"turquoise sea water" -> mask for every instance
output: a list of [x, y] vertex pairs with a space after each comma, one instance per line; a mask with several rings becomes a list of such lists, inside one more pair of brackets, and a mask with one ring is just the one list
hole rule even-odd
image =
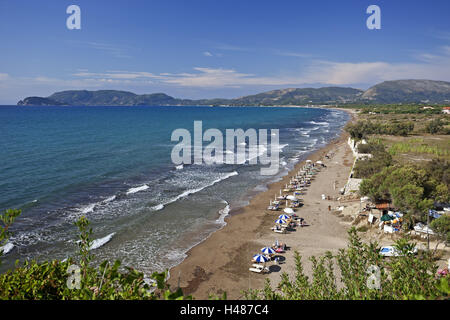
[[[13, 235], [10, 241], [14, 246], [3, 259], [2, 269], [12, 266], [15, 260], [56, 258], [63, 259], [76, 253], [77, 229], [72, 223], [83, 214], [91, 221], [97, 248], [93, 251], [98, 259], [118, 259], [145, 272], [164, 269], [180, 262], [188, 249], [224, 225], [223, 218], [232, 209], [245, 205], [251, 195], [264, 189], [265, 184], [278, 179], [307, 155], [338, 136], [349, 116], [343, 111], [311, 108], [205, 107], [17, 107], [0, 107], [0, 210], [19, 207], [23, 212], [12, 229]], [[260, 175], [260, 165], [239, 164], [231, 165], [187, 165], [177, 169], [169, 157], [176, 142], [171, 141], [172, 130], [183, 128], [192, 132], [195, 120], [203, 120], [203, 129], [218, 128], [225, 134], [225, 129], [280, 129], [280, 170], [278, 175], [269, 177]]]

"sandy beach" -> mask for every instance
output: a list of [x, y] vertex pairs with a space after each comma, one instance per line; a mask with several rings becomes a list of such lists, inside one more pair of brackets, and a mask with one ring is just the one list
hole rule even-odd
[[[308, 157], [313, 161], [322, 160], [326, 167], [319, 172], [309, 187], [306, 194], [302, 196], [304, 205], [296, 210], [297, 215], [305, 219], [309, 226], [296, 228], [296, 230], [284, 234], [274, 233], [271, 229], [276, 218], [282, 213], [282, 209], [277, 211], [266, 210], [270, 200], [275, 197], [295, 173], [304, 166], [305, 162], [298, 163], [292, 171], [280, 181], [269, 185], [267, 191], [258, 194], [251, 199], [249, 205], [236, 211], [232, 211], [226, 219], [227, 225], [213, 234], [207, 239], [190, 250], [186, 259], [180, 264], [171, 269], [169, 283], [173, 287], [181, 287], [184, 293], [193, 295], [195, 299], [207, 299], [211, 295], [220, 295], [226, 291], [228, 299], [242, 299], [242, 290], [262, 288], [265, 278], [269, 278], [274, 286], [279, 281], [282, 271], [292, 275], [295, 269], [293, 255], [296, 250], [303, 256], [305, 272], [308, 273], [310, 266], [307, 260], [308, 256], [324, 254], [327, 250], [334, 252], [346, 246], [348, 225], [343, 222], [329, 211], [328, 206], [336, 207], [337, 202], [322, 199], [322, 194], [332, 197], [338, 196], [339, 190], [346, 184], [353, 161], [353, 155], [347, 143], [347, 135], [344, 131], [340, 137]], [[277, 240], [284, 243], [290, 248], [280, 258], [281, 264], [267, 262], [270, 272], [266, 274], [257, 274], [249, 271], [252, 256], [265, 246], [271, 246]], [[329, 159], [325, 158], [326, 153], [333, 156]]]

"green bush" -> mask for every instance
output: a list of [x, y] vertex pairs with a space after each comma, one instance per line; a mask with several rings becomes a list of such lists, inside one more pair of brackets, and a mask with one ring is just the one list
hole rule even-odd
[[385, 168], [390, 166], [394, 164], [392, 157], [385, 149], [384, 145], [372, 142], [367, 143], [369, 144], [360, 144], [358, 147], [360, 152], [369, 153], [373, 156], [372, 157], [364, 160], [359, 160], [355, 163], [354, 170], [354, 178], [369, 178], [375, 174], [381, 171]]
[[426, 126], [425, 129], [426, 132], [432, 134], [436, 134], [443, 131], [444, 125], [444, 123], [439, 119], [435, 119], [430, 121], [429, 121]]
[[431, 229], [437, 234], [441, 241], [448, 243], [450, 243], [450, 216], [444, 215], [442, 215], [442, 216], [438, 218], [433, 220], [430, 225]]
[[[0, 299], [5, 300], [112, 300], [125, 299], [129, 300], [140, 299], [190, 299], [191, 297], [184, 297], [180, 288], [172, 292], [166, 282], [167, 276], [167, 271], [160, 273], [154, 272], [151, 277], [153, 281], [152, 285], [147, 284], [142, 273], [130, 267], [124, 267], [125, 271], [121, 271], [121, 262], [117, 260], [113, 264], [106, 260], [98, 266], [91, 265], [92, 256], [89, 250], [91, 245], [90, 236], [92, 232], [87, 219], [83, 217], [76, 222], [80, 232], [79, 251], [78, 259], [71, 258], [64, 262], [55, 260], [39, 263], [33, 260], [27, 261], [20, 267], [17, 263], [15, 268], [0, 275]], [[21, 212], [17, 210], [7, 210], [0, 218], [3, 223], [0, 230], [0, 240], [5, 241], [7, 237], [7, 230], [14, 220]]]
[[425, 114], [429, 115], [434, 114], [441, 114], [442, 110], [442, 106], [435, 105], [432, 109], [422, 109], [426, 105], [412, 104], [408, 105], [398, 104], [385, 104], [381, 105], [365, 105], [359, 106], [353, 105], [341, 106], [346, 108], [360, 109], [362, 114], [367, 114], [370, 112], [378, 114]]
[[406, 136], [414, 130], [414, 123], [409, 121], [397, 122], [388, 122], [390, 123], [380, 121], [376, 122], [373, 122], [369, 120], [360, 120], [355, 123], [351, 123], [346, 126], [345, 129], [350, 135], [354, 139], [358, 141], [362, 139], [367, 137], [372, 134], [382, 134], [389, 135]]
[[360, 186], [360, 193], [371, 198], [375, 202], [382, 202], [387, 201], [393, 203], [394, 207], [404, 212], [412, 215], [421, 220], [426, 212], [433, 207], [434, 202], [447, 202], [449, 199], [448, 185], [449, 175], [448, 162], [444, 161], [433, 161], [425, 166], [413, 165], [398, 165], [386, 168], [367, 179], [364, 179]]
[[370, 229], [366, 226], [363, 226], [359, 227], [355, 230], [357, 230], [357, 232], [359, 232], [363, 233], [368, 231]]

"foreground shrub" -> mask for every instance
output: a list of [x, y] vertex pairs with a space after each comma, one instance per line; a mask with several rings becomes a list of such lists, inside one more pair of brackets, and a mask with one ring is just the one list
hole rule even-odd
[[[0, 299], [9, 300], [89, 300], [106, 299], [110, 300], [125, 299], [129, 300], [138, 299], [185, 299], [181, 290], [171, 291], [166, 282], [167, 272], [153, 273], [149, 284], [144, 281], [144, 274], [130, 267], [122, 267], [118, 260], [113, 263], [105, 261], [98, 266], [91, 265], [92, 256], [89, 249], [92, 244], [90, 237], [92, 230], [87, 219], [83, 217], [76, 222], [80, 232], [79, 251], [78, 259], [71, 258], [66, 261], [48, 261], [39, 263], [33, 260], [27, 261], [20, 267], [17, 263], [15, 268], [0, 275]], [[0, 218], [3, 223], [0, 229], [0, 243], [4, 242], [8, 235], [7, 230], [14, 220], [21, 212], [16, 210], [7, 210]]]

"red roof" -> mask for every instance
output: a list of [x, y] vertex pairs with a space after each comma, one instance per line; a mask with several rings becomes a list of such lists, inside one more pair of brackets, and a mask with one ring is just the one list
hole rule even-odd
[[450, 110], [450, 107], [445, 107], [442, 109], [449, 110]]
[[389, 203], [378, 203], [380, 204], [376, 204], [376, 208], [380, 210], [383, 209], [387, 209], [391, 206], [390, 205]]

